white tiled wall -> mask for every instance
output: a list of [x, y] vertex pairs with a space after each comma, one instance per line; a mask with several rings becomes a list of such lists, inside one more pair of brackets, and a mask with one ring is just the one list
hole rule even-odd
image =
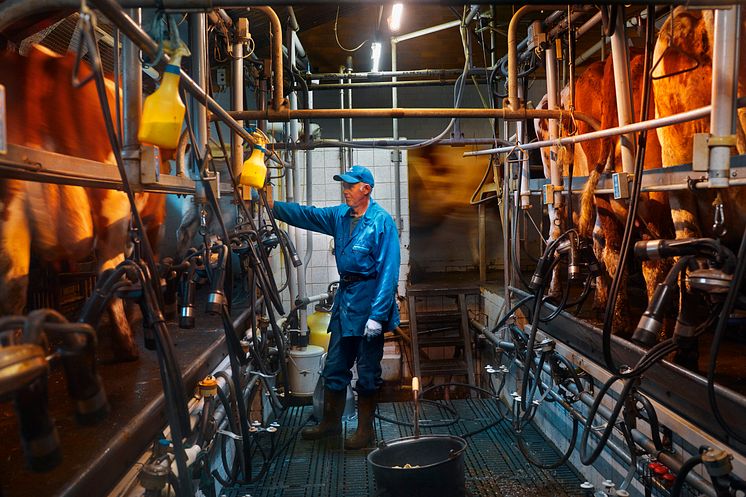
[[[312, 182], [312, 204], [320, 207], [337, 205], [342, 202], [341, 184], [333, 180], [333, 176], [340, 172], [339, 148], [323, 148], [311, 151], [313, 171]], [[353, 151], [354, 163], [368, 167], [374, 175], [375, 181], [372, 197], [394, 217], [395, 213], [395, 172], [390, 150], [378, 149], [360, 149]], [[328, 284], [338, 279], [335, 261], [331, 251], [333, 239], [325, 234], [313, 233], [313, 250], [306, 274], [307, 283], [306, 290], [308, 295], [314, 295], [326, 291]], [[404, 295], [409, 262], [409, 217], [406, 152], [402, 150], [402, 160], [400, 164], [401, 200], [401, 212], [403, 228], [400, 234], [401, 264], [399, 279], [399, 294]], [[300, 200], [306, 204], [306, 190], [305, 157], [304, 153], [299, 153], [300, 174], [302, 195]], [[306, 249], [306, 233], [301, 231], [301, 241], [297, 248], [303, 259]]]

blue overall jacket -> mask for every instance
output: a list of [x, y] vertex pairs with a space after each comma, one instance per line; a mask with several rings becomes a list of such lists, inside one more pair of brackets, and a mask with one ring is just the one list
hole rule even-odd
[[[297, 227], [333, 236], [335, 245], [334, 252], [338, 271], [342, 280], [334, 301], [329, 332], [341, 332], [342, 336], [362, 336], [368, 318], [382, 323], [383, 330], [391, 330], [400, 324], [399, 310], [396, 301], [400, 262], [400, 251], [398, 234], [393, 218], [371, 198], [369, 206], [351, 234], [350, 229], [352, 209], [344, 204], [332, 207], [321, 208], [277, 201], [274, 204], [273, 213], [279, 219]], [[345, 276], [351, 276], [354, 281], [348, 282], [343, 281]]]

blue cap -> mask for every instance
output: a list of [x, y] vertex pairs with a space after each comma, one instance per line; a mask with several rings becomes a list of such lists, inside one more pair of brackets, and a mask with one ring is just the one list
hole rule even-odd
[[360, 182], [366, 183], [373, 187], [374, 185], [374, 180], [373, 175], [369, 169], [360, 165], [354, 165], [343, 174], [334, 175], [333, 179], [337, 181], [342, 181], [350, 184], [354, 184]]

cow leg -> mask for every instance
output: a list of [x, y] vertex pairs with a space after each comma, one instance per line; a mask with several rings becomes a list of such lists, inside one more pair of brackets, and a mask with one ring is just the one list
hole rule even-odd
[[27, 300], [31, 240], [30, 225], [25, 206], [25, 191], [20, 183], [16, 181], [7, 181], [0, 183], [0, 315], [20, 314], [24, 313]]
[[[619, 261], [623, 231], [623, 227], [617, 220], [613, 213], [609, 199], [605, 196], [596, 196], [599, 221], [604, 234], [606, 242], [603, 249], [601, 259], [606, 277], [602, 279], [602, 284], [610, 284], [616, 273], [617, 266]], [[628, 296], [627, 295], [627, 273], [623, 267], [614, 309], [612, 327], [614, 334], [628, 335], [630, 329]], [[608, 303], [609, 292], [608, 287], [600, 290]]]
[[[702, 237], [698, 222], [696, 198], [690, 192], [671, 192], [670, 197], [671, 212], [677, 239]], [[673, 362], [697, 371], [698, 359], [698, 339], [679, 339], [680, 349], [675, 352]], [[691, 304], [687, 302], [688, 297], [685, 288], [680, 287], [679, 304], [679, 309], [687, 309]]]
[[[97, 235], [96, 250], [100, 267], [99, 272], [115, 267], [124, 260], [124, 251], [128, 240], [130, 215], [129, 204], [124, 193], [119, 192], [99, 190], [91, 193]], [[136, 360], [139, 356], [138, 346], [134, 338], [134, 334], [129, 322], [124, 304], [120, 298], [113, 298], [107, 308], [112, 342], [112, 352], [116, 361], [129, 361]]]
[[[609, 284], [608, 277], [602, 264], [602, 271], [596, 279], [596, 286], [593, 299], [593, 310], [602, 312], [605, 308], [608, 297]], [[593, 246], [593, 252], [599, 262], [603, 263], [603, 253], [606, 242], [600, 219], [597, 215], [592, 234]]]
[[[556, 208], [552, 205], [549, 205], [548, 210], [548, 215], [550, 224], [549, 231], [549, 241], [554, 240], [560, 236], [563, 226], [565, 225], [563, 217], [564, 211]], [[559, 265], [554, 268], [547, 293], [548, 296], [558, 302], [561, 298], [563, 292], [562, 285], [562, 278]]]

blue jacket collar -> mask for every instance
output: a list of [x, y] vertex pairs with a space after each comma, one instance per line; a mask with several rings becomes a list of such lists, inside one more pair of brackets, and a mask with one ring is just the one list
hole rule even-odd
[[[369, 215], [374, 205], [377, 205], [377, 203], [371, 196], [370, 201], [368, 207], [365, 212], [361, 218], [361, 219], [365, 219], [370, 217]], [[352, 208], [348, 206], [346, 206], [346, 210], [344, 214], [344, 216], [350, 217], [351, 219], [352, 215]]]

